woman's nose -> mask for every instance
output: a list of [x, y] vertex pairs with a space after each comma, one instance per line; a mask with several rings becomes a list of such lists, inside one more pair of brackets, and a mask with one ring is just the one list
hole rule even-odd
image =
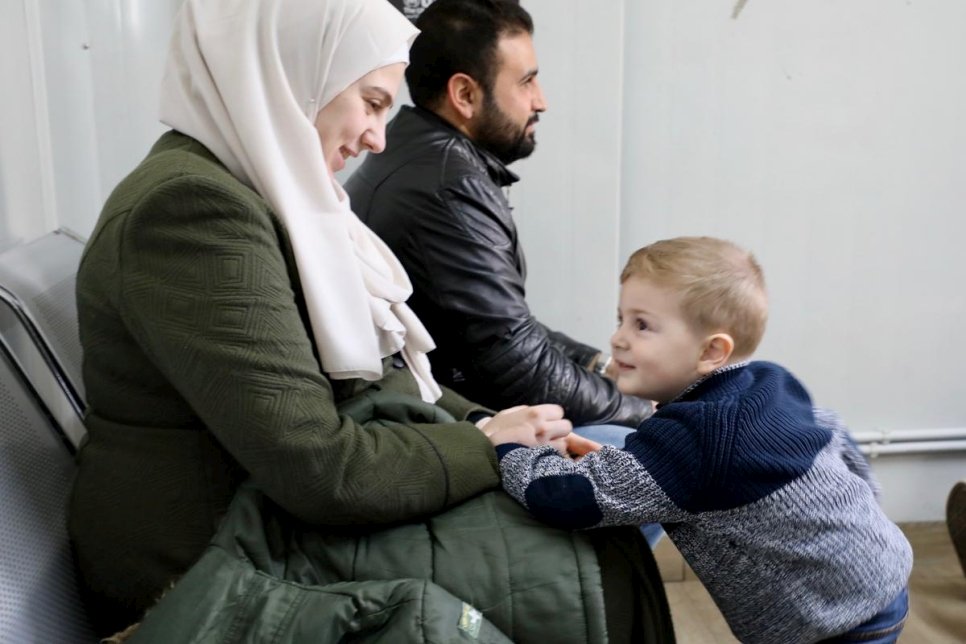
[[363, 135], [361, 141], [363, 147], [376, 154], [381, 153], [385, 148], [385, 130], [383, 126], [366, 130]]

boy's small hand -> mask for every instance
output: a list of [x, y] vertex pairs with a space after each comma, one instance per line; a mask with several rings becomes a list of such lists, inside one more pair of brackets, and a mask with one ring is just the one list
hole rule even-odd
[[592, 452], [599, 451], [602, 446], [601, 444], [573, 433], [565, 437], [566, 452], [573, 457], [580, 457]]

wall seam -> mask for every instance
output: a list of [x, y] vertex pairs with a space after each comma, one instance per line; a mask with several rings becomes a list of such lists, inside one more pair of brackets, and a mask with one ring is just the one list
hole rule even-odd
[[[39, 3], [35, 0], [23, 0], [32, 88], [40, 179], [39, 186], [41, 193], [43, 233], [56, 229], [58, 224], [56, 190], [47, 91]], [[24, 217], [31, 218], [32, 213], [25, 213]]]

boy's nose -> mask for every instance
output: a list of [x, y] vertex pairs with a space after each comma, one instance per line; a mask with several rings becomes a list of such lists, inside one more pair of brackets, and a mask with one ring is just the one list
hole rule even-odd
[[619, 327], [612, 335], [610, 341], [612, 352], [618, 348], [623, 346], [622, 343], [622, 337], [621, 330]]

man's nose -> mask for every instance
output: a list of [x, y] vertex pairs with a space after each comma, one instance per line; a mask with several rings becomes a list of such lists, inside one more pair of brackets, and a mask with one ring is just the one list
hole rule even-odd
[[535, 90], [532, 102], [532, 108], [534, 112], [542, 112], [546, 111], [547, 107], [546, 99], [539, 81], [535, 77], [534, 82]]

